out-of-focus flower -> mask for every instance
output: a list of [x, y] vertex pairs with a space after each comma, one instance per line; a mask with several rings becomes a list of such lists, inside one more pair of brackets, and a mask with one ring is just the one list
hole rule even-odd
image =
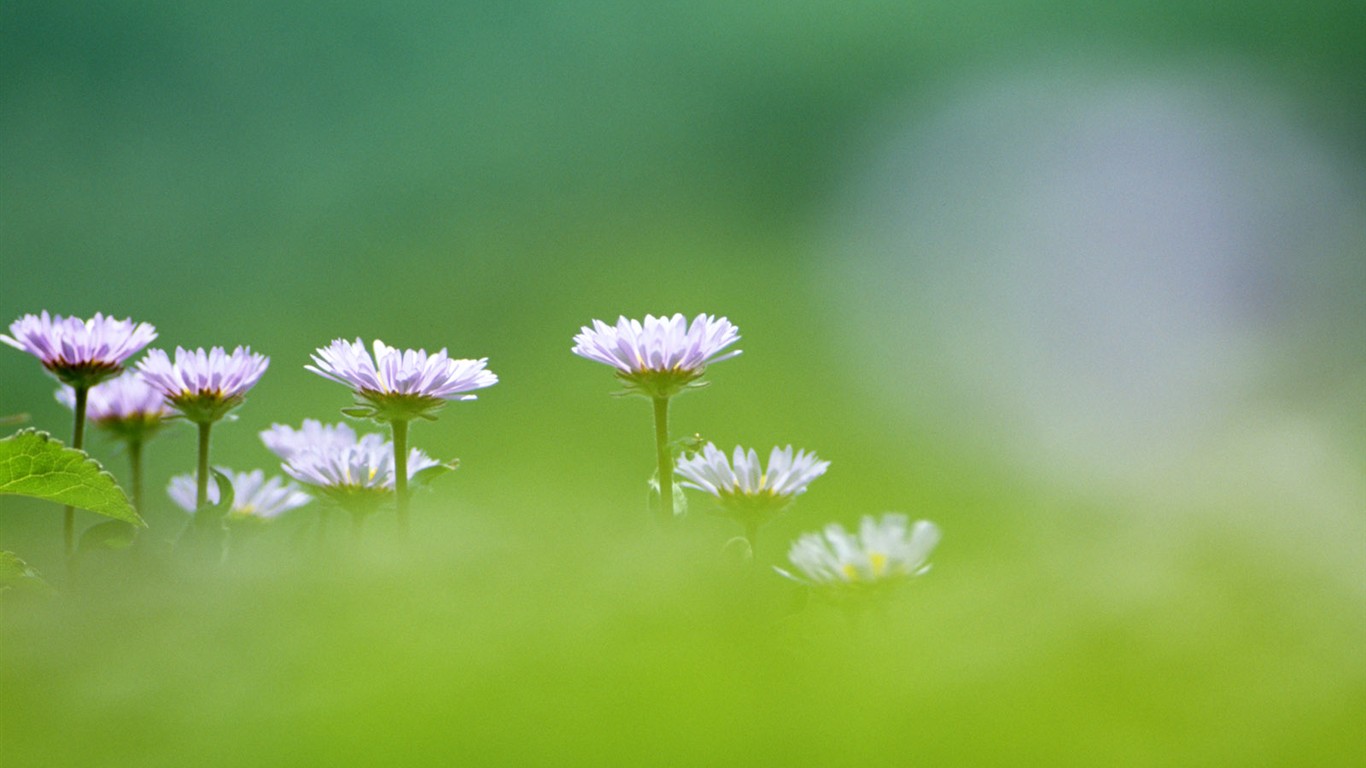
[[355, 444], [357, 440], [356, 432], [348, 425], [344, 423], [324, 425], [319, 421], [314, 419], [305, 419], [299, 429], [282, 424], [274, 424], [268, 429], [261, 432], [260, 437], [266, 447], [286, 462], [299, 453], [310, 450], [326, 453], [346, 448]]
[[668, 398], [690, 386], [701, 386], [697, 381], [703, 374], [707, 365], [740, 355], [741, 349], [721, 353], [740, 338], [737, 328], [726, 319], [700, 314], [690, 324], [682, 313], [668, 317], [647, 315], [643, 322], [621, 316], [614, 327], [595, 319], [591, 328], [584, 325], [574, 339], [573, 354], [615, 367], [617, 376], [629, 391], [653, 397]]
[[[282, 440], [277, 439], [281, 432], [290, 428], [281, 426], [270, 440], [284, 446], [282, 450], [266, 444], [283, 459], [283, 470], [292, 477], [339, 501], [351, 496], [373, 492], [378, 496], [389, 497], [395, 486], [394, 453], [393, 445], [378, 434], [368, 434], [358, 437], [345, 424], [337, 424], [328, 433], [321, 427], [315, 434], [328, 436], [319, 442], [307, 444], [302, 442], [305, 430], [300, 430]], [[418, 472], [440, 464], [415, 447], [408, 452], [407, 474], [410, 481]]]
[[779, 573], [796, 581], [828, 590], [841, 591], [884, 585], [924, 574], [931, 567], [925, 563], [941, 537], [938, 527], [925, 520], [909, 525], [906, 515], [886, 514], [879, 519], [869, 516], [862, 517], [857, 535], [851, 534], [838, 524], [827, 525], [823, 533], [805, 533], [791, 546], [788, 556], [800, 577], [778, 568]]
[[[88, 393], [87, 418], [98, 427], [118, 437], [128, 440], [142, 440], [163, 426], [165, 418], [172, 415], [160, 391], [152, 387], [135, 371], [127, 371], [121, 375], [92, 387]], [[75, 408], [75, 394], [73, 388], [64, 385], [56, 391], [56, 398], [69, 408]]]
[[26, 314], [10, 325], [10, 335], [0, 334], [0, 341], [38, 357], [44, 367], [63, 383], [76, 387], [88, 388], [121, 372], [126, 361], [153, 340], [157, 334], [154, 327], [146, 323], [134, 323], [129, 319], [120, 320], [97, 313], [89, 320], [58, 315], [52, 316], [45, 310], [39, 315]]
[[207, 352], [202, 348], [191, 350], [176, 347], [174, 363], [163, 350], [153, 349], [137, 365], [146, 381], [161, 393], [169, 404], [191, 421], [197, 423], [211, 423], [217, 421], [243, 402], [245, 393], [258, 382], [269, 364], [268, 358], [240, 345], [229, 354], [222, 347], [214, 347]]
[[359, 338], [352, 342], [337, 338], [327, 347], [319, 348], [312, 357], [315, 365], [306, 365], [306, 369], [352, 388], [360, 407], [347, 412], [352, 415], [387, 421], [428, 418], [448, 400], [472, 400], [477, 398], [471, 391], [491, 386], [498, 382], [498, 376], [486, 369], [487, 359], [451, 359], [444, 348], [430, 355], [424, 350], [399, 350], [376, 340], [373, 344], [373, 359]]
[[681, 485], [703, 491], [716, 497], [727, 515], [760, 523], [783, 510], [799, 495], [805, 492], [810, 483], [826, 471], [830, 462], [821, 460], [813, 453], [793, 450], [792, 446], [772, 448], [766, 469], [762, 466], [754, 449], [735, 448], [732, 461], [712, 443], [707, 443], [700, 453], [679, 460], [676, 469]]
[[[266, 479], [262, 470], [253, 470], [249, 472], [235, 472], [221, 467], [217, 469], [231, 480], [233, 491], [232, 509], [227, 513], [229, 518], [256, 518], [268, 520], [308, 503], [312, 498], [291, 480], [287, 482], [276, 475]], [[196, 509], [196, 481], [193, 475], [186, 474], [172, 477], [166, 492], [176, 504], [186, 511], [193, 514]], [[208, 485], [208, 501], [212, 504], [219, 503], [219, 490], [215, 482]]]

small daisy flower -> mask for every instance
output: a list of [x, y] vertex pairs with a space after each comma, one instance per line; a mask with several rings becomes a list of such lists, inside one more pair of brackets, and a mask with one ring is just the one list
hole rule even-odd
[[[288, 511], [302, 506], [311, 501], [311, 497], [292, 481], [287, 482], [276, 475], [266, 480], [262, 471], [236, 472], [221, 467], [217, 470], [230, 478], [233, 489], [233, 501], [229, 519], [255, 518], [265, 520], [273, 519]], [[168, 485], [167, 493], [175, 503], [187, 512], [193, 514], [196, 510], [196, 481], [194, 476], [186, 474], [173, 477]], [[216, 483], [209, 485], [208, 500], [212, 504], [219, 503], [219, 491]]]
[[214, 347], [207, 352], [202, 348], [191, 350], [176, 347], [174, 363], [163, 350], [152, 349], [138, 365], [138, 369], [150, 385], [162, 393], [168, 403], [192, 422], [203, 424], [217, 421], [244, 401], [246, 392], [258, 382], [268, 366], [270, 359], [239, 345], [230, 354], [220, 347]]
[[0, 334], [0, 341], [37, 357], [45, 368], [63, 383], [80, 388], [88, 388], [121, 372], [126, 361], [157, 337], [156, 328], [146, 323], [134, 323], [129, 319], [120, 320], [97, 313], [89, 320], [58, 315], [50, 316], [46, 310], [39, 315], [26, 314], [10, 325], [10, 335]]
[[478, 397], [469, 392], [497, 384], [498, 376], [486, 369], [487, 359], [451, 359], [444, 348], [430, 355], [424, 350], [399, 350], [376, 340], [373, 345], [373, 359], [359, 338], [352, 342], [336, 338], [329, 347], [319, 348], [312, 357], [315, 365], [306, 365], [306, 369], [352, 388], [357, 398], [359, 408], [348, 411], [348, 415], [371, 418], [381, 421], [408, 420], [415, 418], [428, 418], [448, 400], [473, 400]]
[[658, 398], [668, 398], [691, 386], [695, 388], [707, 365], [737, 356], [741, 350], [722, 352], [740, 338], [737, 328], [726, 319], [700, 314], [690, 324], [683, 314], [668, 317], [647, 315], [643, 322], [620, 316], [614, 327], [595, 319], [592, 328], [584, 326], [574, 340], [573, 354], [612, 366], [628, 391]]
[[[101, 383], [88, 390], [87, 418], [98, 427], [122, 439], [129, 440], [142, 440], [163, 426], [166, 418], [172, 415], [160, 391], [152, 387], [135, 371], [128, 371], [115, 378]], [[75, 392], [71, 387], [63, 385], [56, 393], [57, 400], [69, 408], [75, 409]]]
[[[306, 427], [281, 440], [277, 438], [289, 427], [275, 428], [267, 445], [282, 458], [284, 472], [297, 480], [313, 487], [326, 497], [353, 511], [373, 512], [383, 501], [392, 498], [395, 486], [394, 446], [378, 434], [367, 434], [357, 438], [346, 424], [338, 424], [329, 429], [321, 426], [315, 431], [310, 430]], [[407, 453], [406, 472], [409, 481], [421, 471], [440, 464], [415, 447]], [[324, 439], [304, 445], [303, 434], [310, 431]]]
[[356, 443], [357, 439], [355, 431], [345, 423], [326, 425], [315, 419], [305, 419], [300, 429], [277, 423], [260, 433], [260, 438], [268, 449], [287, 462], [296, 454], [310, 450], [326, 453], [338, 449], [343, 449]]
[[886, 585], [920, 575], [931, 569], [926, 560], [941, 538], [939, 528], [926, 520], [909, 525], [907, 516], [887, 513], [879, 519], [863, 516], [857, 534], [851, 534], [838, 524], [827, 525], [823, 533], [806, 533], [793, 543], [787, 556], [801, 576], [797, 576], [781, 569], [774, 569], [784, 576], [804, 584], [836, 592]]
[[772, 448], [766, 469], [762, 466], [754, 449], [735, 448], [732, 461], [712, 443], [707, 443], [700, 453], [679, 460], [676, 471], [680, 478], [680, 484], [715, 496], [727, 514], [738, 519], [761, 523], [782, 511], [799, 495], [805, 492], [810, 483], [826, 471], [830, 462], [821, 460], [813, 453], [793, 450], [792, 446]]

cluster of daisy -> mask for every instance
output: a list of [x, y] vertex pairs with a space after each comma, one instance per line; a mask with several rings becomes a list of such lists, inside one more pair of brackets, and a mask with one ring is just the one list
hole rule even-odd
[[[669, 317], [648, 315], [641, 321], [620, 317], [614, 326], [595, 319], [574, 337], [573, 354], [612, 366], [625, 389], [619, 394], [643, 395], [654, 402], [657, 463], [655, 486], [663, 519], [672, 519], [677, 508], [673, 480], [677, 474], [681, 486], [711, 495], [718, 513], [742, 525], [751, 557], [758, 528], [787, 510], [831, 464], [810, 451], [774, 446], [764, 464], [757, 450], [737, 445], [730, 456], [711, 443], [678, 451], [669, 440], [668, 405], [671, 397], [706, 384], [701, 380], [709, 364], [736, 357], [741, 351], [728, 349], [740, 338], [737, 328], [726, 319], [700, 314], [690, 322], [681, 313]], [[856, 537], [837, 525], [827, 526], [824, 537], [806, 533], [791, 546], [789, 558], [800, 577], [778, 569], [785, 576], [833, 594], [902, 580], [926, 572], [925, 560], [939, 539], [938, 528], [922, 520], [908, 527], [905, 516], [887, 515], [879, 520], [865, 516]]]
[[[194, 515], [192, 529], [221, 530], [226, 522], [270, 519], [318, 498], [351, 513], [356, 529], [368, 516], [392, 502], [400, 528], [407, 528], [410, 487], [451, 468], [408, 444], [410, 422], [434, 419], [446, 402], [477, 399], [474, 392], [499, 382], [484, 359], [454, 359], [443, 348], [436, 353], [340, 339], [316, 350], [305, 369], [351, 388], [354, 400], [342, 413], [387, 427], [389, 434], [359, 434], [345, 423], [327, 424], [308, 418], [297, 428], [277, 423], [259, 434], [264, 444], [279, 457], [287, 479], [217, 468], [224, 493], [232, 491], [231, 503], [219, 504], [219, 483], [210, 483], [210, 429], [237, 409], [268, 368], [270, 359], [246, 347], [150, 350], [131, 369], [126, 363], [158, 336], [152, 325], [98, 315], [88, 320], [45, 313], [20, 317], [0, 341], [34, 355], [62, 385], [56, 396], [74, 411], [73, 447], [81, 448], [87, 420], [125, 443], [131, 456], [135, 505], [141, 506], [140, 452], [143, 443], [173, 418], [195, 424], [199, 435], [196, 473], [174, 477], [167, 491], [175, 502]], [[661, 518], [667, 522], [682, 514], [686, 488], [710, 495], [717, 512], [741, 525], [751, 556], [758, 529], [787, 510], [831, 464], [809, 451], [773, 446], [765, 463], [756, 449], [737, 446], [729, 455], [708, 441], [670, 441], [669, 404], [674, 396], [703, 387], [707, 366], [738, 356], [739, 330], [724, 317], [671, 315], [636, 320], [620, 317], [614, 326], [595, 319], [574, 337], [574, 354], [612, 367], [626, 394], [646, 397], [653, 405], [657, 468], [650, 487]], [[880, 519], [865, 517], [855, 535], [836, 525], [798, 538], [788, 558], [800, 575], [782, 574], [821, 589], [861, 589], [919, 575], [940, 534], [933, 524], [889, 514]], [[68, 552], [72, 542], [72, 510], [67, 508], [66, 533]]]
[[[72, 446], [81, 449], [87, 420], [124, 443], [130, 457], [134, 506], [142, 507], [140, 456], [143, 443], [175, 418], [194, 424], [199, 435], [196, 473], [173, 477], [167, 492], [174, 502], [194, 515], [192, 529], [221, 530], [224, 523], [247, 519], [268, 520], [306, 503], [315, 495], [362, 517], [393, 501], [401, 525], [406, 526], [409, 483], [453, 466], [435, 461], [421, 451], [407, 446], [408, 423], [415, 419], [432, 420], [445, 401], [476, 399], [471, 392], [499, 381], [486, 367], [487, 360], [452, 359], [446, 351], [400, 350], [375, 340], [372, 355], [361, 341], [336, 340], [315, 352], [308, 370], [351, 387], [356, 404], [343, 413], [389, 426], [391, 440], [375, 434], [359, 436], [346, 424], [328, 425], [308, 419], [298, 431], [278, 423], [260, 435], [265, 444], [281, 458], [283, 471], [291, 478], [267, 477], [259, 470], [238, 473], [220, 466], [217, 470], [233, 494], [229, 510], [218, 510], [219, 485], [210, 482], [209, 446], [212, 427], [237, 409], [268, 368], [270, 359], [246, 347], [198, 349], [150, 350], [131, 368], [127, 362], [158, 336], [152, 325], [98, 315], [88, 320], [45, 313], [20, 317], [0, 341], [32, 354], [61, 383], [56, 397], [74, 410], [75, 422]], [[67, 508], [65, 528], [68, 554], [73, 551], [72, 509]]]

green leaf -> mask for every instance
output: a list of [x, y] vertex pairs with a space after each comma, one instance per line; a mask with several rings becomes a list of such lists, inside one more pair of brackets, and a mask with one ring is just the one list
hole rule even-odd
[[125, 549], [133, 544], [135, 537], [135, 528], [130, 524], [117, 520], [111, 520], [92, 526], [83, 532], [77, 549], [82, 552], [100, 549], [109, 550]]
[[35, 570], [13, 552], [3, 551], [0, 555], [0, 594], [9, 589], [25, 589], [32, 590], [42, 593], [51, 593], [55, 591]]
[[414, 489], [426, 487], [436, 479], [449, 473], [457, 468], [459, 464], [459, 459], [454, 459], [448, 462], [425, 468], [413, 474], [410, 478], [409, 483], [410, 487]]
[[204, 508], [196, 512], [196, 516], [206, 511], [213, 512], [213, 519], [222, 519], [231, 512], [235, 499], [235, 490], [231, 478], [216, 469], [211, 469], [211, 474], [219, 492], [219, 500], [217, 504], [206, 503]]
[[0, 494], [11, 494], [27, 496], [79, 508], [139, 526], [146, 526], [131, 505], [127, 496], [114, 479], [98, 462], [83, 451], [68, 448], [45, 432], [27, 429], [0, 440]]

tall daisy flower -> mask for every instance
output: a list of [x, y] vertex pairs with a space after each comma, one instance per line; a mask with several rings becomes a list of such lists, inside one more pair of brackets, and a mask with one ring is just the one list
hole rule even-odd
[[[37, 357], [47, 371], [61, 382], [72, 388], [74, 420], [72, 448], [83, 449], [88, 393], [91, 387], [120, 374], [126, 361], [157, 337], [156, 329], [148, 323], [135, 323], [129, 319], [120, 320], [97, 313], [89, 320], [52, 314], [44, 311], [39, 315], [26, 314], [10, 325], [10, 335], [0, 334], [0, 341]], [[65, 551], [70, 556], [74, 551], [74, 508], [67, 506], [64, 513], [64, 533]]]
[[[141, 457], [144, 442], [162, 429], [172, 412], [166, 405], [161, 392], [153, 388], [136, 371], [127, 371], [121, 375], [99, 384], [88, 390], [87, 418], [97, 428], [114, 437], [127, 447], [130, 464], [132, 495], [135, 507], [141, 510], [143, 504]], [[74, 410], [76, 406], [76, 389], [64, 384], [56, 392], [57, 400]]]
[[668, 407], [670, 398], [686, 390], [705, 386], [701, 380], [707, 365], [737, 356], [742, 350], [726, 350], [740, 338], [737, 328], [726, 319], [700, 314], [690, 322], [683, 314], [675, 314], [670, 317], [646, 315], [644, 322], [620, 316], [615, 327], [595, 319], [591, 328], [585, 325], [574, 338], [573, 354], [611, 366], [624, 387], [623, 394], [639, 394], [653, 401], [661, 519], [668, 520], [673, 518], [673, 453], [669, 445]]
[[[324, 425], [308, 419], [299, 430], [277, 424], [261, 433], [262, 442], [282, 459], [282, 467], [286, 474], [311, 487], [321, 495], [351, 513], [357, 529], [363, 519], [378, 509], [385, 500], [393, 498], [397, 479], [393, 444], [378, 434], [359, 436], [347, 424]], [[423, 471], [441, 464], [418, 449], [412, 448], [407, 452], [404, 470], [405, 480], [410, 481]]]
[[[265, 478], [263, 471], [235, 472], [219, 466], [219, 471], [230, 479], [233, 492], [232, 506], [228, 514], [231, 519], [251, 519], [270, 520], [310, 502], [312, 498], [295, 483], [276, 476]], [[188, 513], [195, 514], [197, 510], [197, 486], [195, 478], [188, 474], [172, 477], [168, 485], [167, 493], [174, 502]], [[215, 483], [209, 490], [209, 504], [219, 504], [219, 488]]]
[[828, 525], [822, 533], [805, 533], [790, 548], [788, 558], [800, 576], [775, 568], [781, 575], [819, 589], [833, 597], [847, 596], [906, 580], [929, 571], [928, 557], [940, 540], [940, 530], [932, 522], [920, 521], [910, 524], [906, 515], [886, 514], [879, 519], [868, 515], [862, 518], [857, 533], [849, 533], [839, 524]]
[[813, 453], [793, 449], [790, 445], [783, 448], [775, 447], [770, 452], [766, 468], [760, 461], [756, 450], [736, 446], [731, 460], [712, 443], [707, 443], [699, 453], [685, 457], [678, 462], [677, 471], [681, 479], [681, 485], [708, 493], [715, 497], [724, 515], [733, 518], [742, 524], [752, 547], [758, 527], [789, 507], [797, 496], [805, 492], [810, 484], [828, 469], [830, 462], [821, 460]]
[[497, 384], [499, 377], [486, 369], [487, 359], [452, 359], [444, 348], [432, 355], [421, 349], [400, 350], [376, 340], [373, 344], [373, 357], [359, 338], [352, 342], [337, 338], [329, 346], [318, 349], [306, 369], [351, 388], [357, 404], [342, 411], [347, 415], [390, 424], [396, 482], [394, 488], [400, 528], [407, 528], [408, 484], [408, 425], [415, 417], [434, 421], [436, 412], [449, 400], [472, 400], [478, 397], [470, 392]]
[[[206, 351], [202, 348], [192, 350], [176, 347], [174, 361], [163, 350], [153, 349], [139, 362], [138, 369], [149, 384], [161, 393], [168, 405], [198, 426], [197, 507], [203, 507], [209, 500], [209, 438], [212, 425], [244, 402], [246, 393], [257, 383], [268, 367], [269, 358], [240, 346], [229, 353], [219, 346]], [[194, 522], [200, 526], [211, 526], [211, 515], [197, 515]]]

